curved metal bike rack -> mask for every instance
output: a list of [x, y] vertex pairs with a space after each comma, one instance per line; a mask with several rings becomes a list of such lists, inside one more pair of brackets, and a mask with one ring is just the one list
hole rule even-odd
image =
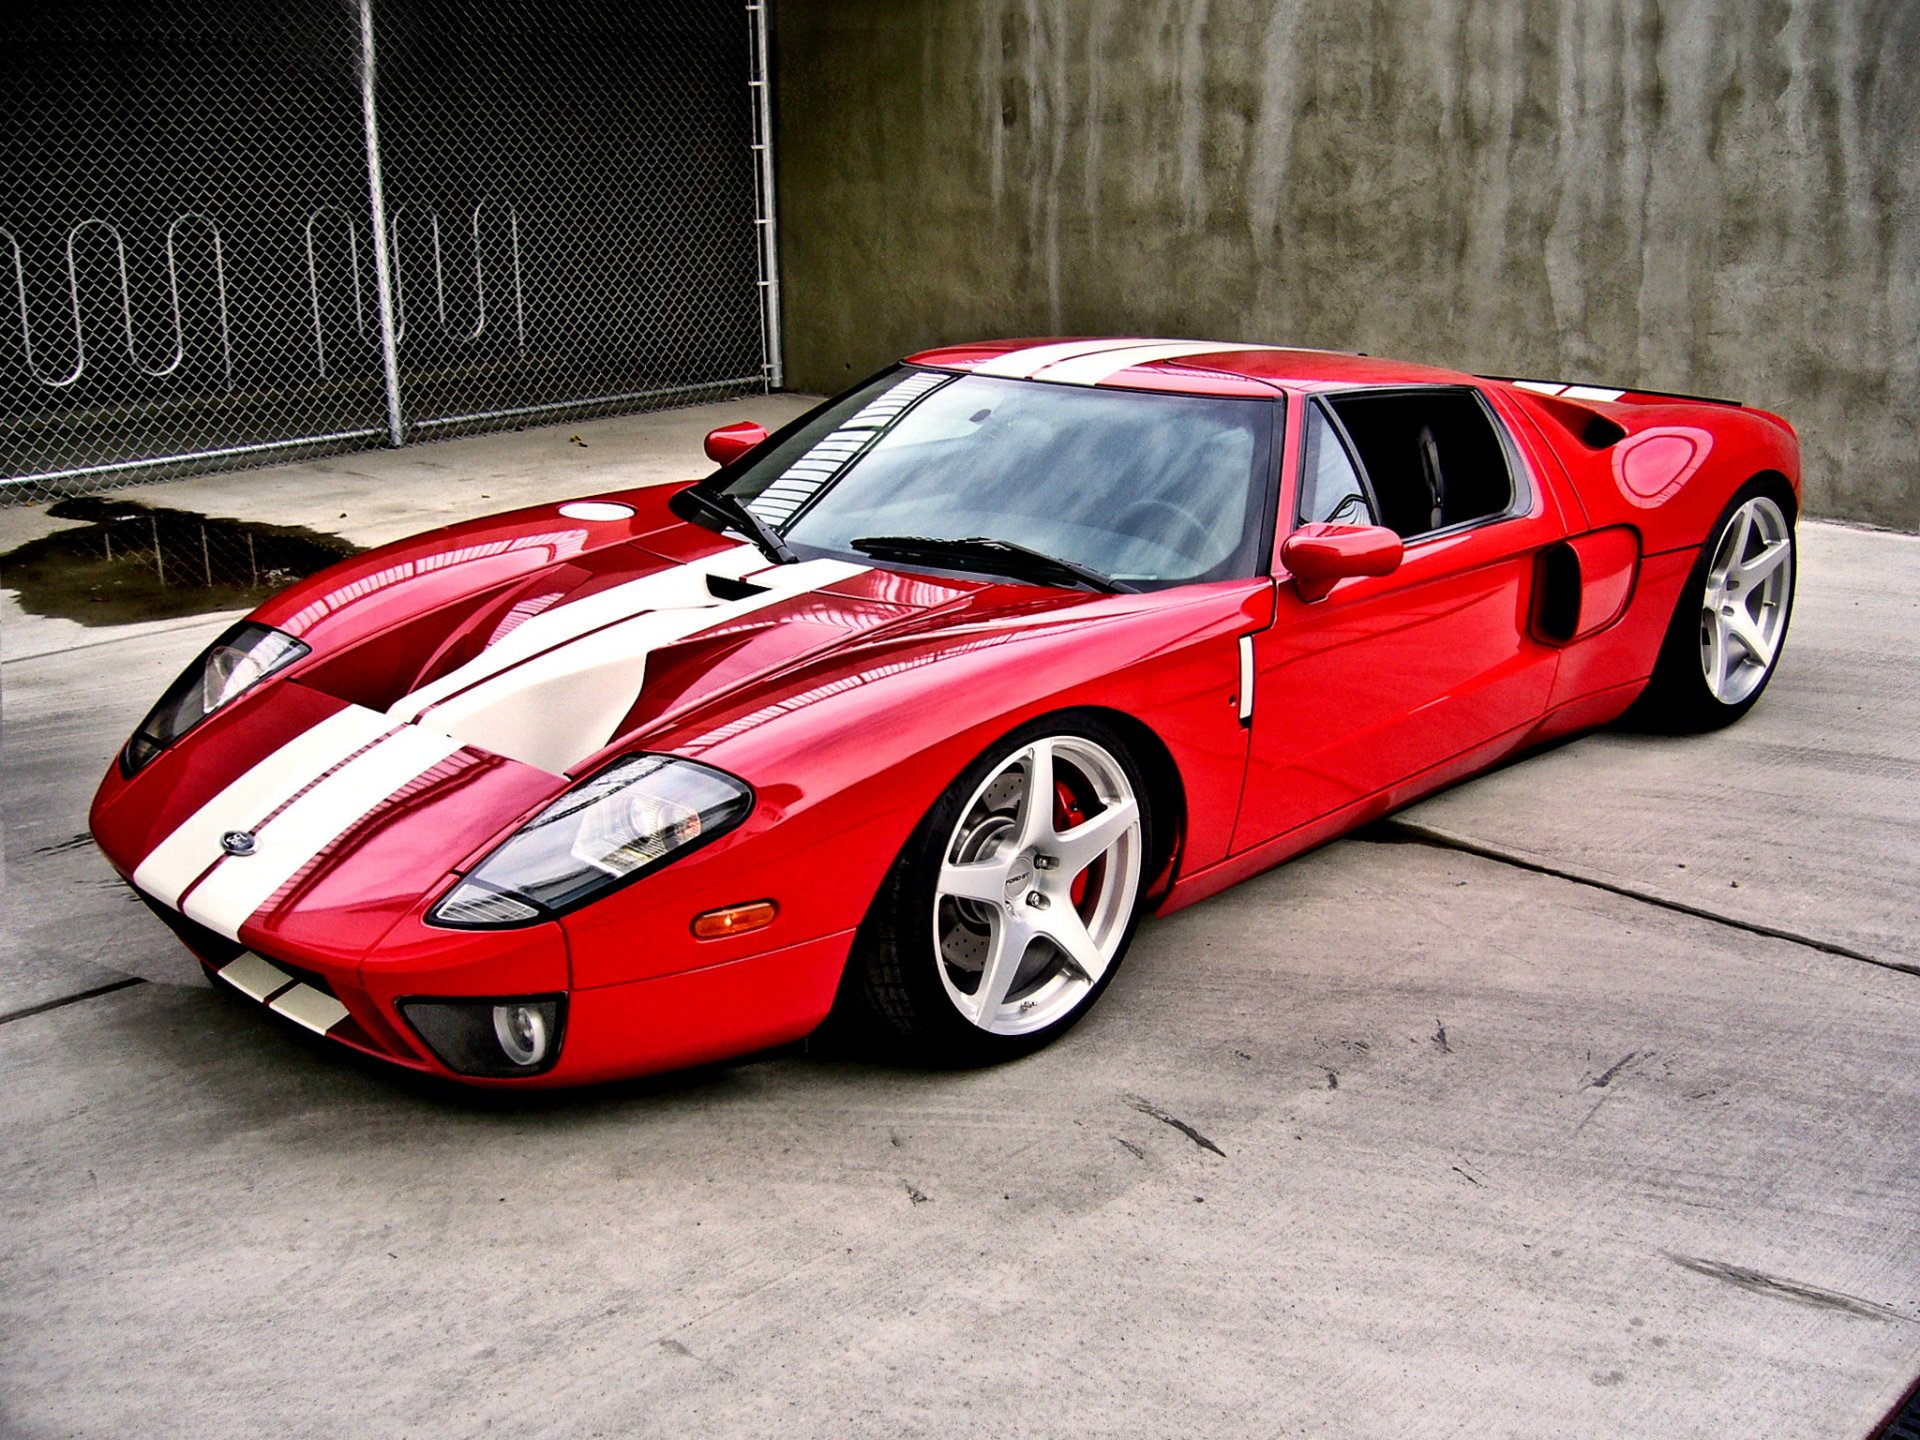
[[48, 389], [64, 389], [81, 379], [87, 368], [86, 344], [76, 243], [86, 231], [97, 229], [112, 237], [117, 265], [122, 335], [128, 359], [138, 372], [150, 378], [166, 378], [180, 369], [186, 358], [185, 328], [180, 299], [178, 240], [182, 226], [196, 224], [205, 226], [211, 238], [222, 372], [229, 390], [233, 384], [233, 363], [222, 239], [217, 225], [204, 214], [186, 213], [171, 221], [164, 234], [165, 269], [174, 341], [173, 359], [155, 368], [140, 360], [133, 315], [133, 298], [126, 243], [117, 225], [103, 218], [90, 217], [68, 228], [64, 242], [65, 271], [72, 324], [73, 366], [66, 375], [53, 379], [42, 373], [35, 355], [22, 249], [14, 233], [0, 228], [0, 234], [11, 247], [20, 340], [29, 375]]

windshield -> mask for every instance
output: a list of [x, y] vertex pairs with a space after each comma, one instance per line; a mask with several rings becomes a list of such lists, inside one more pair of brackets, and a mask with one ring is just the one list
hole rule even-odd
[[1255, 575], [1262, 561], [1268, 451], [1277, 407], [1273, 401], [1123, 391], [902, 368], [889, 372], [806, 418], [725, 485], [792, 545], [858, 555], [855, 541], [877, 537], [1005, 540], [1088, 568], [1135, 588]]

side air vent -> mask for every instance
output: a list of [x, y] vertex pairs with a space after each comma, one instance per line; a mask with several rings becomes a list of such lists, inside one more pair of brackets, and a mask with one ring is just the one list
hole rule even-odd
[[1535, 638], [1546, 645], [1565, 646], [1600, 632], [1621, 619], [1632, 597], [1638, 573], [1639, 536], [1630, 526], [1612, 526], [1559, 541], [1541, 552], [1536, 561], [1535, 590], [1529, 628]]
[[1581, 569], [1578, 555], [1571, 545], [1561, 542], [1543, 551], [1537, 559], [1535, 601], [1531, 627], [1537, 639], [1552, 645], [1564, 645], [1574, 637], [1578, 629], [1581, 597]]

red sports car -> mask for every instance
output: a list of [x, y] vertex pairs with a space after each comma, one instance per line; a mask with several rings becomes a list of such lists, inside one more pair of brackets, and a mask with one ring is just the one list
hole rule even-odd
[[1799, 447], [1786, 422], [1730, 403], [1559, 383], [1499, 380], [1346, 354], [1238, 344], [1109, 339], [967, 345], [917, 354], [771, 435], [749, 424], [714, 431], [708, 479], [517, 511], [379, 548], [295, 585], [226, 633], [162, 696], [102, 783], [90, 820], [108, 858], [221, 981], [309, 1030], [414, 1070], [481, 1083], [554, 1086], [685, 1066], [804, 1037], [834, 1010], [942, 1062], [1017, 1056], [1062, 1034], [1110, 984], [1142, 914], [1186, 905], [1523, 748], [1626, 712], [1676, 730], [1723, 725], [1755, 703], [1778, 660], [1793, 597]]

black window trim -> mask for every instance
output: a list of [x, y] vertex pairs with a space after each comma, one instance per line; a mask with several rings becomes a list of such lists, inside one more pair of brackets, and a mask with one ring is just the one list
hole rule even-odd
[[[1513, 494], [1505, 510], [1401, 538], [1408, 550], [1434, 539], [1450, 537], [1477, 528], [1524, 517], [1532, 511], [1537, 486], [1504, 421], [1480, 388], [1468, 383], [1342, 387], [1314, 392], [1310, 400], [1321, 403], [1361, 480], [1376, 516], [1381, 514], [1376, 489], [1331, 401], [1343, 396], [1381, 396], [1462, 393], [1472, 396], [1489, 422], [1507, 464]], [[1299, 505], [1304, 496], [1305, 435], [1304, 417], [1293, 529], [1306, 522], [1299, 518]]]
[[[1374, 525], [1379, 525], [1381, 510], [1377, 495], [1356, 448], [1343, 423], [1330, 404], [1325, 403], [1323, 395], [1317, 392], [1309, 398], [1309, 407], [1316, 408], [1328, 425], [1347, 458], [1360, 484]], [[1306, 433], [1307, 417], [1303, 413], [1303, 422], [1296, 489], [1293, 529], [1308, 523], [1302, 509], [1306, 495]]]
[[1250, 577], [1233, 577], [1264, 579], [1271, 577], [1278, 554], [1277, 526], [1284, 478], [1284, 453], [1289, 413], [1288, 396], [1283, 392], [1277, 392], [1270, 397], [1273, 419], [1263, 442], [1267, 448], [1265, 468], [1266, 496], [1259, 512], [1258, 544]]

